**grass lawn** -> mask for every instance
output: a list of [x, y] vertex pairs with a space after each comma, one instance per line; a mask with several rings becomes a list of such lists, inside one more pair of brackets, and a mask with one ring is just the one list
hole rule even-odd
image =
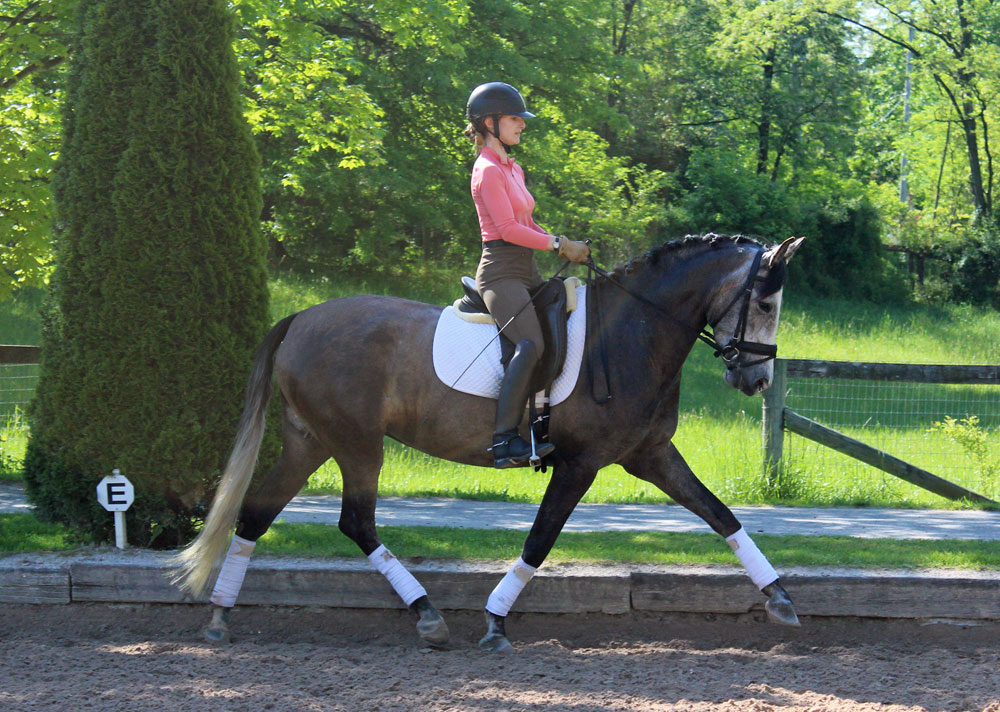
[[[699, 344], [687, 362], [683, 376], [680, 426], [674, 441], [704, 483], [730, 505], [772, 503], [819, 506], [858, 505], [897, 507], [963, 507], [790, 434], [786, 436], [786, 460], [782, 477], [769, 479], [762, 476], [761, 398], [748, 398], [723, 383], [720, 362]], [[894, 305], [890, 307], [841, 301], [797, 299], [793, 291], [787, 298], [779, 334], [779, 352], [782, 357], [866, 361], [986, 364], [1000, 364], [1000, 312], [958, 306]], [[946, 398], [938, 413], [923, 413], [922, 395], [911, 397], [884, 390], [851, 391], [851, 413], [844, 413], [845, 424], [826, 423], [864, 441], [886, 437], [873, 445], [994, 499], [1000, 499], [1000, 399], [995, 389], [938, 386], [935, 394]], [[497, 471], [440, 461], [388, 440], [379, 493], [388, 496], [445, 496], [465, 498], [539, 501], [548, 478], [526, 469]], [[272, 279], [272, 315], [276, 319], [328, 298], [363, 292], [394, 295], [448, 304], [459, 292], [456, 276], [430, 272], [410, 280], [383, 278], [354, 281], [280, 274]], [[665, 494], [614, 466], [602, 470], [584, 502], [669, 502]], [[0, 342], [37, 343], [37, 293], [0, 316]], [[0, 420], [0, 479], [16, 479], [28, 432], [23, 419], [13, 426]], [[981, 436], [981, 454], [971, 458], [968, 446], [933, 429], [933, 423], [949, 416], [959, 418], [974, 414], [981, 416], [974, 435]], [[305, 492], [340, 494], [340, 475], [335, 462], [327, 462], [310, 480]], [[888, 409], [905, 410], [901, 422], [885, 433], [870, 428], [872, 416]], [[810, 417], [808, 406], [788, 405]], [[968, 397], [969, 388], [981, 390]]]
[[[1000, 570], [1000, 542], [948, 540], [880, 540], [832, 537], [778, 536], [758, 534], [753, 538], [777, 568], [811, 566], [879, 568], [949, 568], [979, 570]], [[727, 544], [715, 534], [643, 532], [566, 532], [561, 535], [546, 562], [688, 564], [738, 564]], [[426, 527], [379, 527], [379, 536], [396, 555], [403, 558], [424, 557], [434, 559], [487, 560], [513, 560], [519, 553], [527, 532], [512, 530], [479, 530]], [[278, 522], [261, 539], [254, 554], [269, 555], [331, 557], [362, 557], [356, 546], [334, 526], [318, 524], [287, 524]], [[11, 553], [72, 551], [80, 548], [63, 526], [41, 523], [29, 514], [0, 515], [0, 554]]]

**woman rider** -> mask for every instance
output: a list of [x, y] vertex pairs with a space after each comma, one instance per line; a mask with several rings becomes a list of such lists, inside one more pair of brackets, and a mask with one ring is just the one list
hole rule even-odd
[[[469, 122], [464, 134], [476, 143], [479, 154], [472, 171], [471, 190], [479, 218], [483, 249], [476, 276], [476, 283], [491, 315], [516, 348], [500, 385], [492, 450], [495, 468], [505, 468], [526, 465], [531, 454], [531, 445], [518, 435], [518, 430], [530, 392], [532, 374], [544, 350], [541, 328], [528, 293], [542, 283], [534, 258], [534, 250], [550, 250], [575, 263], [585, 262], [591, 252], [585, 243], [551, 235], [532, 220], [535, 201], [525, 186], [523, 170], [508, 155], [511, 146], [519, 144], [526, 118], [533, 118], [519, 92], [511, 84], [491, 82], [476, 87], [469, 97], [466, 114]], [[543, 457], [555, 450], [551, 442], [536, 446], [536, 455]]]

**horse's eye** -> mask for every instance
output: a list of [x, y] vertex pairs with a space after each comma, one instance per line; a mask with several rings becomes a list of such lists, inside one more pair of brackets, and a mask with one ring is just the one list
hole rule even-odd
[[767, 314], [771, 313], [773, 309], [773, 304], [766, 302], [759, 302], [758, 305], [759, 309], [764, 313]]

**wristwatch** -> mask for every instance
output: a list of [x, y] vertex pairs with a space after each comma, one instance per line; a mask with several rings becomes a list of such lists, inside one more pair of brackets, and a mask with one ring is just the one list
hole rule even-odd
[[561, 243], [563, 238], [559, 236], [555, 236], [553, 239], [553, 244], [552, 251], [559, 254]]

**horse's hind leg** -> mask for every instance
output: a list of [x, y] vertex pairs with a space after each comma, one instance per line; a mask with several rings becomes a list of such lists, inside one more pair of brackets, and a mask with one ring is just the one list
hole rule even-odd
[[358, 545], [374, 568], [384, 576], [406, 605], [418, 618], [416, 627], [421, 638], [429, 644], [438, 646], [446, 644], [450, 635], [446, 622], [430, 601], [424, 588], [392, 553], [380, 542], [375, 526], [375, 513], [377, 494], [377, 482], [382, 463], [382, 445], [380, 437], [375, 445], [361, 450], [355, 445], [350, 453], [338, 452], [335, 457], [341, 468], [343, 483], [342, 509], [338, 528]]
[[229, 619], [242, 585], [249, 559], [257, 541], [289, 502], [303, 487], [312, 473], [331, 456], [329, 452], [309, 434], [294, 424], [286, 410], [281, 454], [267, 475], [249, 491], [243, 503], [238, 520], [236, 532], [218, 576], [210, 599], [213, 605], [211, 621], [205, 631], [206, 641], [217, 644], [230, 642]]
[[628, 472], [657, 486], [677, 502], [699, 516], [727, 541], [753, 581], [768, 598], [765, 607], [771, 621], [798, 627], [799, 623], [792, 601], [780, 583], [778, 575], [728, 507], [717, 498], [696, 476], [671, 442], [666, 445], [634, 454], [622, 464]]

